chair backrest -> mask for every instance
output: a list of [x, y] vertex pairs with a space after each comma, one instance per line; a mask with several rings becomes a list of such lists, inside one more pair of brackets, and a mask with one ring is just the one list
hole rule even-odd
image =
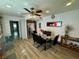
[[32, 35], [33, 37], [34, 43], [36, 39], [35, 37], [35, 34], [34, 33]]
[[37, 36], [37, 43], [39, 43], [41, 45], [45, 43], [47, 41], [45, 40], [40, 36]]
[[59, 35], [55, 36], [55, 37], [53, 41], [53, 45], [56, 45], [58, 42]]

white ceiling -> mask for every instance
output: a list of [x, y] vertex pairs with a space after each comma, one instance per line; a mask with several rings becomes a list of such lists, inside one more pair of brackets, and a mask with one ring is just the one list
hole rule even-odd
[[[19, 16], [23, 14], [20, 14], [26, 12], [27, 13], [27, 11], [26, 11], [22, 8], [26, 8], [25, 7], [29, 9], [32, 7], [36, 8], [37, 9], [42, 9], [43, 11], [44, 16], [46, 14], [45, 11], [48, 10], [49, 10], [49, 13], [47, 14], [51, 14], [55, 13], [53, 14], [61, 13], [67, 11], [74, 10], [75, 9], [79, 9], [79, 0], [0, 0], [0, 14], [3, 15], [13, 15], [17, 16], [15, 15]], [[73, 1], [72, 3], [73, 4], [67, 7], [66, 5], [69, 1], [70, 2]], [[7, 5], [10, 5], [12, 7], [7, 7]]]

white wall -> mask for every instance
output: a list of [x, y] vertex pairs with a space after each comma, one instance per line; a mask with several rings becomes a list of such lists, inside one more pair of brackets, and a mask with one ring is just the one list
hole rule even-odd
[[25, 18], [24, 18], [20, 20], [20, 26], [21, 24], [20, 29], [21, 35], [20, 33], [21, 37], [21, 38], [26, 39], [27, 37], [27, 31], [26, 20]]
[[[50, 16], [44, 17], [42, 17], [44, 18], [39, 21], [37, 21], [37, 25], [40, 23], [41, 23], [42, 27], [42, 29], [45, 29], [51, 31], [55, 33], [55, 36], [57, 34], [64, 35], [64, 27], [67, 25], [72, 25], [74, 28], [70, 35], [75, 37], [79, 37], [79, 29], [78, 24], [79, 26], [78, 22], [79, 24], [79, 9], [77, 10], [75, 10], [63, 13], [55, 15], [57, 17], [55, 19], [51, 19], [51, 17]], [[54, 21], [62, 21], [63, 23], [62, 22], [62, 27], [47, 27], [46, 24], [48, 22], [53, 22]], [[37, 27], [38, 33], [39, 31], [38, 25]]]
[[19, 29], [20, 37], [24, 39], [28, 38], [27, 37], [27, 32], [26, 23], [26, 19], [24, 17], [20, 17], [10, 16], [3, 16], [2, 23], [3, 31], [3, 35], [6, 36], [10, 36], [11, 34], [10, 30], [10, 26], [9, 21], [18, 21], [19, 23]]
[[15, 21], [19, 21], [19, 18], [14, 16], [3, 16], [2, 24], [3, 28], [3, 35], [6, 36], [11, 35], [10, 31], [10, 27], [9, 22], [10, 20]]

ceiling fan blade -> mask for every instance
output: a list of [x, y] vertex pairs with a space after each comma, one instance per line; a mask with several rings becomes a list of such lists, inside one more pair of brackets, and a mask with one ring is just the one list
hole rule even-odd
[[39, 14], [34, 14], [37, 16], [42, 16]]
[[32, 10], [34, 10], [34, 8], [29, 8]]
[[36, 13], [42, 13], [42, 10], [37, 10]]
[[23, 9], [27, 10], [25, 11], [32, 12], [26, 8]]

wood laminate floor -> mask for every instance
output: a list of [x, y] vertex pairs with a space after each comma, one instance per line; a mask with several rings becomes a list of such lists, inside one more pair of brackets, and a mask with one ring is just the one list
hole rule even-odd
[[42, 47], [38, 48], [37, 49], [35, 45], [34, 45], [32, 40], [31, 39], [25, 40], [27, 39], [23, 40], [17, 40], [14, 44], [14, 50], [16, 54], [17, 59], [79, 59], [79, 53], [72, 51], [68, 49], [62, 47], [58, 45], [54, 46], [51, 47], [53, 48], [51, 48], [46, 51], [42, 51], [42, 48], [41, 50]]

